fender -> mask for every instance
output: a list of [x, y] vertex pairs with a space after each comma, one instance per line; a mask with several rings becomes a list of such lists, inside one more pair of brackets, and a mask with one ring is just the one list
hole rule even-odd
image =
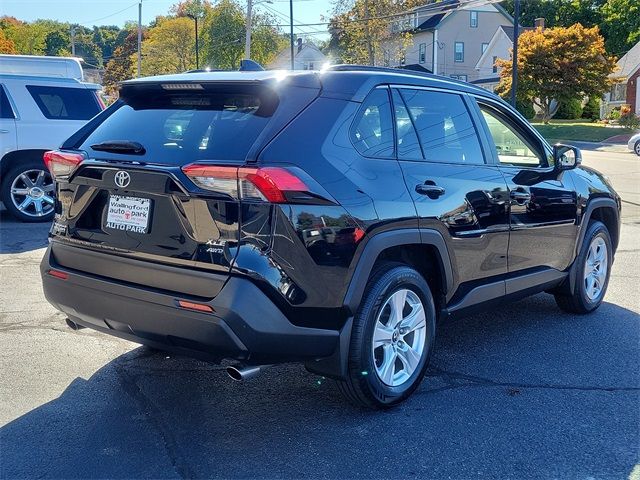
[[365, 287], [376, 260], [382, 251], [388, 248], [405, 245], [416, 244], [430, 245], [436, 248], [444, 276], [445, 294], [452, 290], [454, 281], [453, 272], [448, 250], [444, 239], [441, 233], [432, 229], [402, 229], [376, 234], [366, 244], [359, 259], [345, 296], [343, 304], [352, 314], [356, 312], [363, 296]]
[[[618, 230], [617, 234], [619, 239], [620, 223], [618, 205], [614, 199], [610, 197], [601, 197], [589, 201], [582, 214], [576, 244], [574, 255], [574, 261], [569, 270], [568, 287], [570, 291], [566, 293], [571, 293], [575, 291], [577, 266], [576, 260], [582, 246], [588, 225], [594, 210], [597, 208], [609, 208], [615, 213], [616, 223]], [[565, 282], [564, 290], [567, 286]]]

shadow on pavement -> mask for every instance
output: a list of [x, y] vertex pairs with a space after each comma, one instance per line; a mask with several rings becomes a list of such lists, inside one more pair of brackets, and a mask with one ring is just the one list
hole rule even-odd
[[48, 232], [51, 224], [50, 222], [36, 223], [24, 223], [15, 219], [9, 214], [7, 210], [0, 210], [0, 254], [17, 253], [25, 252], [46, 247], [47, 245]]
[[170, 358], [142, 347], [113, 360], [87, 379], [77, 378], [59, 397], [0, 428], [1, 456], [0, 476], [4, 478], [135, 478], [210, 477], [315, 478], [392, 477], [396, 478], [543, 477], [627, 477], [637, 460], [640, 375], [637, 314], [608, 302], [589, 317], [560, 314], [550, 296], [540, 295], [493, 311], [441, 325], [429, 375], [414, 396], [399, 408], [382, 412], [360, 410], [344, 403], [332, 383], [294, 366], [275, 366], [253, 381], [240, 384], [229, 381], [221, 367], [183, 358]]

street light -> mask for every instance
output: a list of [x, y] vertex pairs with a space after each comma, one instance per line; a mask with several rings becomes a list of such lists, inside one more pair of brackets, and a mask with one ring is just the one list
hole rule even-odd
[[196, 69], [200, 68], [199, 67], [199, 50], [198, 27], [198, 18], [200, 18], [204, 15], [205, 11], [205, 2], [202, 0], [195, 0], [189, 4], [185, 10], [184, 15], [188, 17], [193, 19], [195, 23], [195, 43], [196, 65]]
[[253, 0], [247, 0], [247, 8], [246, 29], [245, 46], [245, 50], [244, 55], [245, 59], [250, 59], [251, 40], [252, 18], [252, 9], [254, 4], [257, 5], [261, 3], [267, 3], [271, 4], [274, 2], [271, 0], [258, 0], [254, 2]]

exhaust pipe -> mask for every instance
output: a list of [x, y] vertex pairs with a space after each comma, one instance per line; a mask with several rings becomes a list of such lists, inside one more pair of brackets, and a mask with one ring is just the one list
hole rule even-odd
[[239, 382], [253, 378], [259, 375], [260, 371], [266, 366], [253, 366], [234, 365], [226, 367], [226, 372], [230, 378], [234, 380]]
[[84, 326], [80, 325], [68, 318], [65, 319], [66, 323], [69, 328], [75, 331], [85, 328]]

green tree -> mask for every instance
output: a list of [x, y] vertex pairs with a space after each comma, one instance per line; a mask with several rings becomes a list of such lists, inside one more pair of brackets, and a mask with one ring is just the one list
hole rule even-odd
[[384, 64], [393, 59], [397, 61], [404, 57], [404, 52], [410, 40], [408, 30], [412, 28], [411, 16], [401, 14], [425, 2], [417, 0], [355, 0], [351, 2], [342, 0], [337, 3], [334, 14], [330, 20], [329, 31], [331, 36], [328, 47], [331, 56], [347, 63], [368, 64]]
[[183, 72], [195, 68], [195, 36], [192, 20], [180, 16], [179, 18], [158, 18], [156, 26], [148, 30], [147, 36], [142, 45], [142, 74], [147, 75], [152, 75]]
[[135, 64], [133, 58], [137, 51], [137, 29], [130, 28], [125, 30], [128, 34], [123, 39], [122, 43], [115, 48], [111, 59], [107, 62], [103, 78], [103, 84], [108, 95], [115, 95], [117, 91], [117, 86], [119, 82], [133, 78], [135, 71]]
[[242, 59], [245, 34], [245, 14], [238, 4], [231, 0], [221, 0], [217, 5], [207, 12], [202, 33], [203, 57], [210, 67], [218, 69], [236, 69]]
[[[582, 98], [586, 96], [601, 96], [610, 86], [609, 76], [615, 69], [615, 58], [607, 56], [604, 46], [604, 38], [600, 35], [598, 27], [586, 28], [579, 24], [566, 28], [558, 27], [524, 32], [519, 40], [518, 71], [518, 98], [530, 98], [542, 109], [544, 122], [548, 122], [556, 112], [552, 107], [553, 101], [565, 102], [573, 98]], [[509, 95], [511, 90], [512, 60], [499, 59], [497, 63], [501, 70], [500, 75], [501, 79], [497, 91], [502, 95]]]
[[602, 29], [606, 37], [606, 45], [608, 51], [618, 56], [621, 56], [634, 46], [640, 39], [640, 2], [637, 0], [607, 0], [602, 9], [603, 18]]

